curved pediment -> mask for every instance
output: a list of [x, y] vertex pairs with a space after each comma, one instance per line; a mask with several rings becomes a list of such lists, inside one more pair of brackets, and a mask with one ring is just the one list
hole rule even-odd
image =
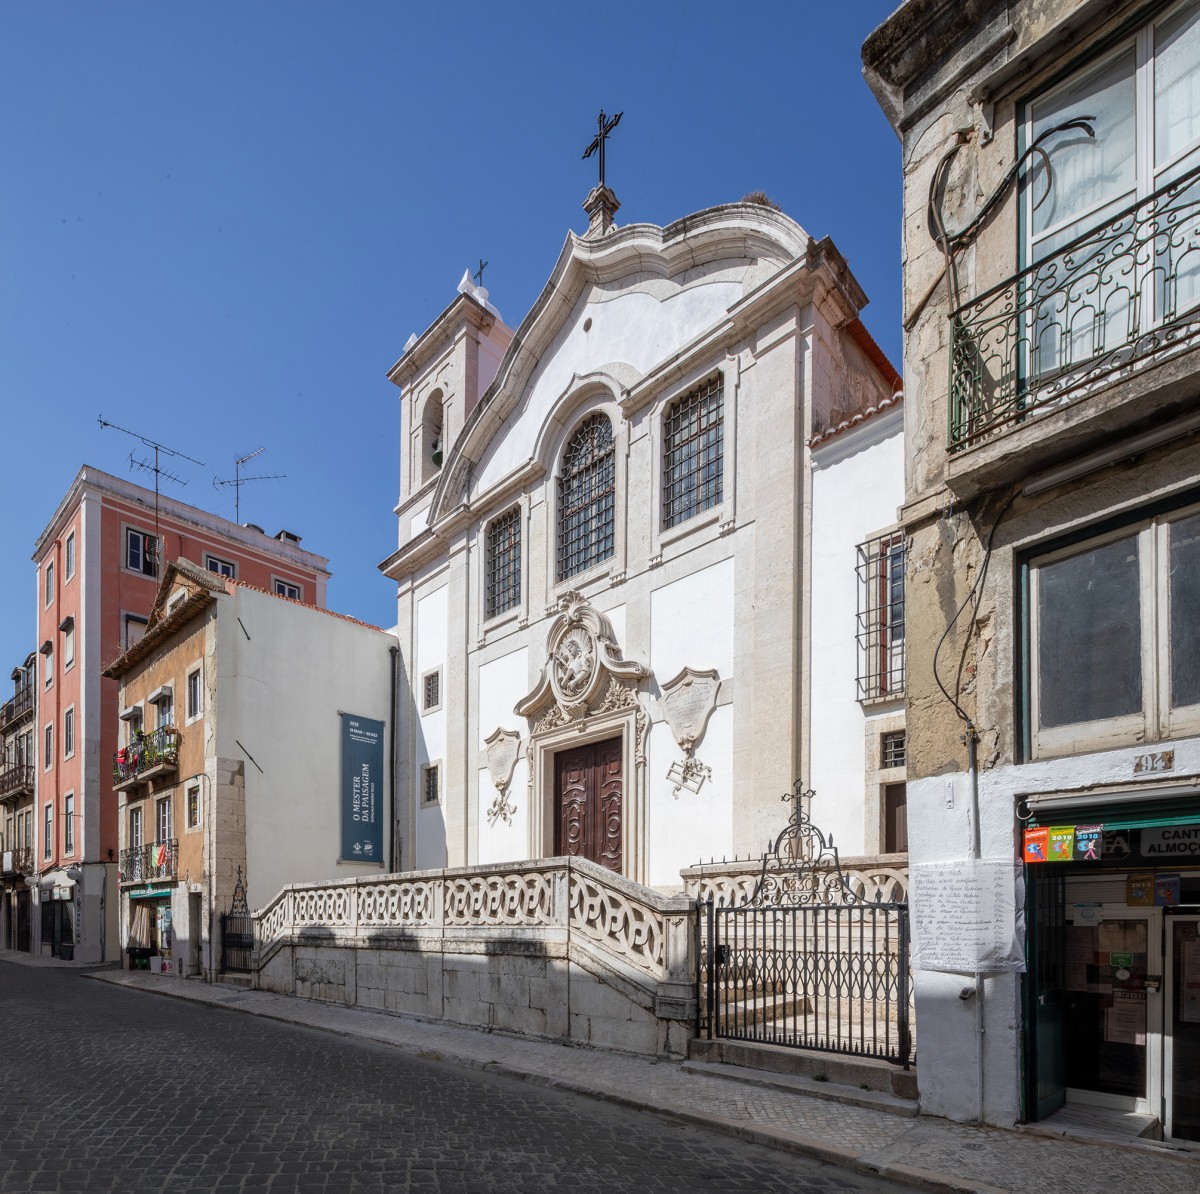
[[589, 383], [603, 386], [614, 399], [690, 341], [715, 325], [748, 293], [810, 250], [811, 240], [799, 225], [782, 213], [762, 205], [740, 203], [711, 208], [662, 227], [639, 223], [591, 240], [570, 233], [548, 282], [512, 339], [497, 373], [450, 450], [429, 511], [431, 524], [473, 492], [486, 492], [541, 452], [552, 432]]

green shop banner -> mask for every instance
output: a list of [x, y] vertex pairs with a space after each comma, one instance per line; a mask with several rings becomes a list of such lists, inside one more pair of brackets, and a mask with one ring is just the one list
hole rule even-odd
[[383, 861], [382, 835], [383, 827], [381, 804], [383, 788], [383, 740], [384, 722], [343, 713], [341, 757], [342, 767], [342, 818], [341, 857], [345, 860]]

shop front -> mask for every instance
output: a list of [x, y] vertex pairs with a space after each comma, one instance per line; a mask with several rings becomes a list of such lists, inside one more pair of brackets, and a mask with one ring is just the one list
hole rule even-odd
[[1111, 801], [1032, 798], [1021, 806], [1026, 887], [1027, 971], [1024, 988], [1025, 1119], [1045, 1119], [1069, 1103], [1137, 1116], [1143, 1136], [1200, 1143], [1200, 796], [1184, 799]]
[[175, 974], [173, 920], [171, 904], [171, 889], [148, 888], [143, 890], [128, 892], [128, 928], [126, 950], [126, 968], [149, 970], [154, 973]]

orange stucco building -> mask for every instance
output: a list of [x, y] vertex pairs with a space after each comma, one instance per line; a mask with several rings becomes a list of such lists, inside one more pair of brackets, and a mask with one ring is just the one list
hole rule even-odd
[[157, 590], [162, 561], [183, 558], [207, 570], [324, 608], [329, 560], [300, 548], [299, 538], [283, 530], [273, 537], [249, 524], [241, 526], [84, 465], [36, 543], [39, 671], [36, 746], [34, 951], [88, 961], [114, 960], [117, 956], [117, 812], [113, 789], [113, 761], [118, 747], [118, 685], [101, 671], [143, 633]]

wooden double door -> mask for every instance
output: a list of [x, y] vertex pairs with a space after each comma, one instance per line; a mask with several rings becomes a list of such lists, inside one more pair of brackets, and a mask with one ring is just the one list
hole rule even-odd
[[564, 750], [556, 754], [556, 813], [555, 854], [584, 857], [618, 873], [623, 869], [623, 738], [618, 736], [603, 741]]

